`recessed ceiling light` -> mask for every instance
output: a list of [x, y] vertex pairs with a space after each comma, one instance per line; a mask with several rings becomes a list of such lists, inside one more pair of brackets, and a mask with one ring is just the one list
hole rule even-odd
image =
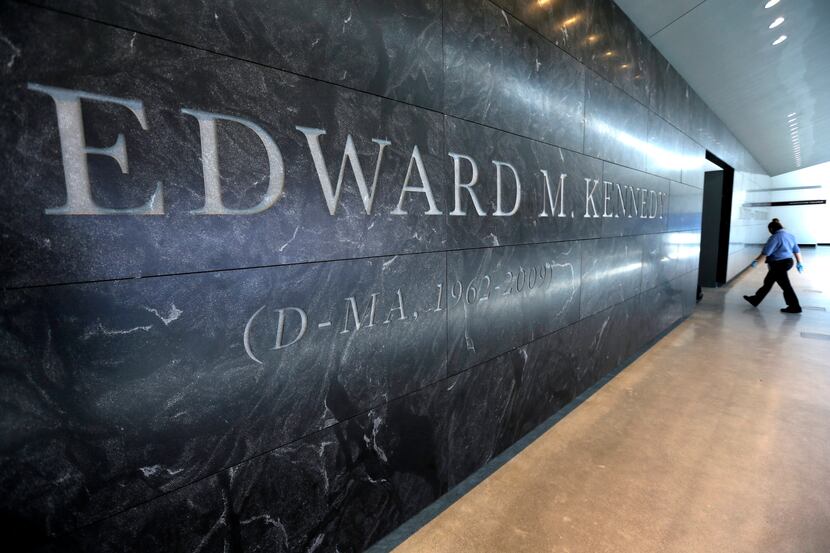
[[776, 45], [777, 45], [783, 42], [787, 39], [787, 35], [781, 35], [771, 44]]
[[765, 8], [768, 9], [778, 4], [780, 0], [770, 0], [765, 4]]
[[790, 117], [794, 117], [796, 114], [796, 112], [792, 112], [794, 113], [791, 113], [787, 116]]
[[783, 17], [777, 17], [769, 26], [770, 29], [773, 29], [777, 27], [782, 24], [785, 20], [785, 18]]

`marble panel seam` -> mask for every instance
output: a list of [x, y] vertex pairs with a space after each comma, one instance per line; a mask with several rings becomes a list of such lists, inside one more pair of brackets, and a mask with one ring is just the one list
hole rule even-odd
[[[410, 252], [390, 253], [318, 260], [303, 261], [288, 263], [259, 265], [167, 273], [149, 274], [138, 276], [127, 276], [104, 279], [97, 279], [50, 283], [34, 284], [19, 286], [5, 286], [0, 289], [0, 293], [22, 291], [45, 288], [109, 283], [194, 275], [220, 273], [297, 266], [317, 264], [319, 265], [340, 262], [407, 256], [460, 252], [471, 250], [493, 249], [550, 244], [555, 244], [565, 242], [583, 242], [593, 240], [628, 237], [643, 236], [655, 233], [639, 233], [626, 235], [615, 235], [580, 238], [564, 238], [557, 240], [547, 240], [535, 242], [520, 242], [495, 246], [491, 245], [481, 245], [458, 248], [451, 248]], [[698, 229], [682, 229], [677, 232]]]
[[[331, 431], [334, 427], [365, 416], [375, 410], [422, 392], [430, 387], [442, 385], [473, 368], [471, 367], [462, 371], [431, 382], [419, 388], [374, 405], [360, 412], [308, 433], [269, 449], [257, 453], [222, 468], [203, 475], [182, 485], [171, 488], [155, 496], [129, 505], [100, 517], [94, 518], [71, 529], [51, 536], [50, 540], [54, 541], [64, 537], [69, 536], [100, 523], [159, 500], [195, 485], [204, 480], [229, 471], [260, 458], [271, 454], [278, 450], [312, 438], [316, 435]], [[524, 344], [518, 347], [523, 347], [528, 344]]]
[[[439, 114], [444, 114], [441, 110], [369, 91], [298, 72], [267, 64], [249, 58], [217, 51], [190, 43], [119, 25], [98, 19], [62, 10], [49, 6], [27, 2], [26, 0], [13, 0], [14, 2], [33, 8], [51, 12], [101, 25], [157, 40], [200, 51], [213, 55], [255, 65], [264, 68], [342, 88], [348, 90], [399, 103]], [[443, 23], [442, 26], [442, 62], [444, 53], [443, 34]]]

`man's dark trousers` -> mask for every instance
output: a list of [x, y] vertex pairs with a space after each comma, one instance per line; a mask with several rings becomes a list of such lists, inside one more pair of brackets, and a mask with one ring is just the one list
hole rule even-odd
[[784, 259], [786, 260], [772, 261], [767, 262], [768, 272], [764, 279], [763, 284], [751, 298], [753, 304], [758, 305], [770, 291], [774, 283], [777, 283], [783, 291], [785, 301], [788, 307], [800, 309], [799, 301], [788, 278], [787, 271], [792, 268], [794, 263], [792, 259]]

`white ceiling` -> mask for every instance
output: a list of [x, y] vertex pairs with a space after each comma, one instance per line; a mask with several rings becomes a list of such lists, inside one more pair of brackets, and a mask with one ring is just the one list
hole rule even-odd
[[[772, 176], [830, 160], [830, 0], [782, 0], [774, 7], [765, 10], [765, 0], [614, 0], [619, 5], [767, 171]], [[801, 149], [801, 162], [797, 162], [788, 115], [797, 112], [798, 138]], [[773, 30], [768, 25], [779, 15], [785, 18], [785, 22]], [[771, 43], [783, 33], [789, 38], [776, 47]]]

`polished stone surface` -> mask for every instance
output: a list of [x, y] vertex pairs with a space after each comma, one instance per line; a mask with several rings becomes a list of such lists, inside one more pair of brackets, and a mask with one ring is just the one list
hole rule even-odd
[[646, 167], [646, 146], [648, 142], [648, 109], [595, 73], [589, 72], [587, 79], [585, 119], [585, 138], [584, 153], [612, 162], [645, 171]]
[[603, 203], [599, 210], [602, 216], [602, 236], [619, 236], [655, 233], [666, 230], [672, 202], [669, 180], [660, 177], [606, 162], [603, 165]]
[[646, 162], [646, 170], [650, 173], [664, 177], [671, 180], [680, 181], [686, 153], [684, 140], [686, 137], [672, 125], [654, 113], [650, 111], [648, 126], [648, 152]]
[[[675, 69], [659, 52], [655, 52], [655, 60], [656, 68], [654, 76], [654, 85], [651, 90], [651, 95], [649, 99], [649, 105], [656, 113], [684, 132], [688, 132], [693, 122], [691, 118], [691, 108], [693, 100], [691, 89]], [[698, 138], [694, 134], [692, 138]]]
[[359, 551], [407, 519], [446, 491], [448, 401], [453, 382], [444, 381], [345, 421], [313, 435], [205, 478], [194, 484], [48, 544], [41, 550], [55, 553], [99, 551], [219, 551], [288, 552], [314, 550]]
[[697, 187], [702, 189], [704, 184], [704, 172], [703, 165], [705, 158], [705, 148], [701, 147], [693, 140], [685, 135], [681, 136], [683, 160], [682, 158], [681, 182]]
[[678, 273], [685, 273], [697, 270], [700, 256], [700, 230], [676, 232], [670, 233], [671, 241], [678, 245], [678, 254], [679, 268]]
[[642, 317], [648, 315], [639, 311], [641, 304], [639, 296], [635, 296], [604, 310], [582, 319], [578, 324], [577, 348], [581, 351], [579, 366], [579, 380], [583, 385], [579, 392], [583, 391], [611, 371], [621, 366], [645, 344], [640, 328]]
[[579, 326], [572, 325], [480, 365], [459, 375], [451, 393], [449, 427], [448, 470], [449, 486], [455, 485], [571, 401], [580, 388], [580, 376], [589, 378], [593, 375], [581, 375], [579, 369], [582, 355], [573, 345], [578, 336]]
[[446, 0], [444, 5], [445, 91], [444, 108], [448, 114], [574, 150], [581, 150], [583, 138], [583, 115], [585, 100], [585, 69], [581, 64], [487, 0]]
[[[802, 333], [830, 326], [827, 311], [806, 311], [798, 317], [780, 314], [781, 294], [754, 310], [740, 297], [756, 288], [763, 275], [749, 270], [726, 289], [704, 289], [704, 298], [693, 315], [618, 375], [396, 549], [396, 553], [461, 553], [487, 551], [533, 552], [548, 551], [641, 553], [731, 551], [738, 553], [821, 552], [830, 549], [830, 506], [825, 499], [830, 471], [830, 429], [825, 423], [830, 403], [830, 374], [825, 361], [830, 354], [830, 341], [803, 339]], [[829, 308], [827, 283], [830, 278], [830, 252], [807, 252], [808, 272], [793, 277], [798, 293], [816, 306]]]
[[14, 432], [6, 438], [0, 459], [0, 483], [5, 490], [26, 474], [27, 487], [3, 496], [3, 509], [24, 504], [30, 524], [58, 532], [157, 496], [436, 382], [446, 376], [446, 296], [439, 307], [438, 291], [445, 290], [445, 255], [440, 253], [261, 269], [30, 289], [2, 295], [0, 378], [5, 421]]
[[538, 245], [480, 249], [449, 253], [447, 263], [447, 299], [449, 312], [448, 335], [449, 344], [448, 365], [451, 374], [462, 370], [541, 337], [578, 320], [580, 315], [580, 285], [582, 261], [582, 241]]
[[671, 183], [671, 201], [669, 206], [668, 223], [668, 230], [674, 231], [696, 229], [700, 229], [701, 225], [701, 215], [703, 200], [703, 189], [694, 187], [673, 181]]
[[[594, 205], [601, 205], [601, 192], [600, 188], [586, 190], [585, 180], [602, 179], [602, 162], [584, 155], [451, 117], [446, 117], [447, 152], [464, 156], [457, 159], [459, 182], [463, 184], [473, 182], [474, 171], [478, 177], [471, 189], [460, 189], [457, 203], [454, 190], [445, 201], [450, 213], [448, 217], [448, 240], [450, 248], [498, 246], [598, 237], [601, 231], [601, 220], [585, 216], [589, 195]], [[519, 181], [519, 204], [516, 214], [511, 216], [494, 216], [498, 207], [498, 171], [502, 178], [501, 211], [509, 212], [514, 206], [517, 195], [516, 179]], [[563, 190], [559, 196], [559, 184], [564, 173]], [[500, 168], [493, 161], [510, 164]]]
[[584, 241], [582, 245], [582, 262], [580, 316], [584, 318], [638, 294], [641, 289], [641, 270], [643, 263], [643, 236], [631, 236], [629, 237], [608, 238]]
[[591, 30], [595, 9], [601, 9], [602, 4], [588, 0], [562, 0], [554, 2], [542, 2], [526, 0], [494, 0], [496, 4], [564, 50], [584, 63], [591, 58], [594, 50], [602, 46], [598, 37], [592, 37]]
[[672, 232], [643, 236], [643, 261], [641, 285], [641, 290], [645, 291], [667, 282], [680, 275], [684, 268], [680, 256], [680, 246]]
[[682, 318], [684, 301], [684, 285], [689, 283], [681, 277], [672, 281], [659, 284], [647, 293], [641, 294], [638, 298], [640, 304], [638, 308], [640, 313], [648, 313], [651, 315], [640, 320], [638, 329], [643, 341], [651, 340]]
[[[16, 187], [8, 199], [9, 216], [0, 221], [7, 253], [3, 267], [3, 284], [14, 286], [223, 269], [442, 249], [446, 239], [443, 214], [424, 216], [430, 207], [423, 193], [408, 193], [402, 206], [407, 215], [394, 215], [415, 146], [419, 148], [427, 176], [434, 183], [433, 198], [442, 213], [447, 181], [441, 115], [335, 86], [54, 13], [21, 6], [15, 10], [13, 27], [2, 31], [25, 54], [7, 70], [1, 92], [3, 142], [15, 144], [16, 155], [2, 158], [0, 172], [13, 177]], [[203, 207], [205, 195], [198, 123], [194, 117], [181, 113], [182, 108], [228, 114], [254, 122], [268, 132], [281, 150], [285, 177], [281, 196], [271, 208], [252, 214], [201, 215], [190, 213]], [[129, 174], [123, 174], [111, 156], [88, 155], [93, 198], [104, 208], [133, 208], [143, 205], [160, 185], [165, 212], [164, 216], [85, 216], [45, 215], [43, 210], [62, 206], [65, 195], [55, 105], [49, 95], [26, 88], [29, 82], [143, 101], [149, 131], [144, 131], [128, 108], [91, 100], [83, 105], [88, 144], [112, 145], [118, 132], [125, 134]], [[234, 122], [217, 123], [222, 200], [231, 209], [256, 207], [266, 192], [270, 165], [262, 142], [252, 130]], [[365, 208], [351, 167], [346, 169], [339, 201], [331, 214], [306, 136], [296, 126], [327, 130], [319, 139], [333, 188], [348, 136], [352, 136], [369, 187], [380, 147], [371, 139], [388, 139], [370, 215]], [[51, 28], [52, 40], [41, 41], [37, 28]], [[80, 53], [74, 45], [86, 43]]]
[[126, 1], [70, 0], [37, 0], [41, 4], [74, 14], [204, 49], [411, 103], [436, 109], [441, 107], [443, 84], [442, 51], [442, 2], [438, 0], [367, 0], [334, 3], [323, 0], [281, 0], [275, 3], [264, 0], [237, 0], [232, 3], [214, 0], [199, 0], [173, 3], [157, 0]]
[[592, 10], [589, 25], [589, 34], [586, 38], [591, 47], [588, 65], [606, 79], [613, 83], [643, 105], [648, 105], [654, 80], [654, 58], [656, 50], [621, 9], [614, 2], [582, 0], [581, 4], [592, 4]]

